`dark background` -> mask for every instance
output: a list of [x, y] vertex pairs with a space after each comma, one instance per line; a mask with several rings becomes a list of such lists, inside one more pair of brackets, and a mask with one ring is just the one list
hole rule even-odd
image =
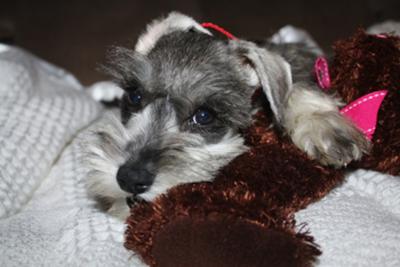
[[27, 49], [51, 62], [61, 66], [75, 74], [85, 85], [104, 78], [96, 69], [97, 65], [104, 60], [104, 54], [108, 46], [115, 44], [124, 45], [133, 44], [138, 36], [144, 29], [146, 24], [155, 18], [172, 10], [184, 12], [200, 21], [209, 21], [219, 24], [238, 36], [249, 38], [267, 37], [286, 24], [290, 24], [307, 29], [312, 35], [324, 48], [328, 49], [334, 40], [347, 36], [360, 26], [366, 27], [374, 23], [389, 19], [400, 20], [400, 0], [339, 0], [335, 1], [309, 0], [295, 1], [281, 0], [259, 1], [254, 0], [240, 1], [218, 1], [168, 0], [164, 1], [138, 0], [113, 0], [84, 1], [72, 0], [68, 1], [18, 0], [8, 1], [0, 0], [0, 39], [4, 42], [12, 42]]

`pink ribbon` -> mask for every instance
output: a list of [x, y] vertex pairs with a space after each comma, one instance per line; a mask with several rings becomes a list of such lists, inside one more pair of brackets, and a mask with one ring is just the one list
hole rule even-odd
[[[371, 140], [375, 131], [377, 122], [378, 113], [383, 100], [386, 95], [388, 91], [386, 90], [380, 90], [368, 94], [359, 98], [343, 108], [340, 112], [349, 119], [363, 132], [367, 139]], [[320, 88], [326, 90], [331, 87], [331, 82], [329, 74], [328, 61], [323, 57], [318, 57], [315, 62], [314, 67], [315, 74]], [[384, 35], [375, 35], [379, 38], [388, 38]]]
[[315, 62], [314, 66], [314, 70], [317, 80], [319, 87], [325, 90], [329, 89], [331, 86], [331, 82], [329, 72], [328, 63], [325, 57], [318, 57]]
[[376, 91], [361, 97], [356, 100], [352, 102], [339, 112], [351, 120], [364, 134], [369, 140], [371, 140], [375, 131], [377, 122], [378, 113], [381, 105], [384, 98], [387, 94], [388, 90], [379, 90], [381, 91]]

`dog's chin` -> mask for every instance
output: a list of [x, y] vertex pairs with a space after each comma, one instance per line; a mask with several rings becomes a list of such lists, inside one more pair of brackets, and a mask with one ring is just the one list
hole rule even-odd
[[122, 198], [114, 199], [114, 200], [110, 206], [109, 209], [106, 210], [107, 213], [123, 221], [125, 221], [128, 217], [130, 213], [130, 207], [128, 203], [127, 198], [131, 198], [129, 197], [126, 197]]
[[121, 190], [121, 191], [118, 197], [109, 197], [103, 197], [99, 196], [95, 197], [98, 204], [101, 209], [114, 217], [118, 218], [121, 220], [125, 221], [130, 214], [130, 209], [139, 203], [144, 202], [148, 202], [152, 201], [157, 197], [163, 194], [167, 193], [170, 188], [179, 184], [180, 183], [169, 178], [169, 183], [156, 182], [154, 185], [149, 188], [149, 190], [140, 194], [129, 194]]
[[109, 214], [121, 220], [125, 221], [130, 214], [130, 209], [135, 205], [144, 201], [146, 201], [141, 196], [137, 195], [129, 195], [131, 196], [127, 196], [119, 198], [114, 199], [110, 199], [99, 197], [96, 199], [98, 203], [100, 208]]

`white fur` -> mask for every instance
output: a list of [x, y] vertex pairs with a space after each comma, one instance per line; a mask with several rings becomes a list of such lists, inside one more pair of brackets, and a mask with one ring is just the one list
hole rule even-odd
[[368, 143], [360, 131], [357, 130], [353, 124], [340, 114], [339, 109], [341, 102], [333, 97], [316, 90], [309, 89], [303, 84], [295, 84], [293, 90], [288, 98], [284, 115], [284, 125], [294, 143], [312, 158], [316, 159], [325, 164], [340, 166], [345, 165], [352, 160], [358, 160], [367, 149]]
[[[176, 155], [178, 157], [182, 160], [183, 166], [172, 166], [160, 171], [149, 191], [145, 192], [140, 196], [149, 202], [159, 195], [167, 192], [167, 190], [177, 185], [184, 183], [207, 181], [211, 181], [216, 175], [219, 169], [227, 164], [233, 159], [242, 153], [246, 151], [247, 147], [243, 143], [243, 138], [238, 135], [234, 135], [229, 131], [218, 144], [206, 144], [199, 146], [186, 147], [183, 152]], [[187, 137], [192, 139], [193, 142], [196, 138], [199, 143], [204, 143], [201, 137], [189, 134]]]
[[87, 88], [87, 90], [94, 100], [99, 101], [112, 101], [116, 99], [120, 99], [121, 98], [123, 94], [123, 90], [114, 83], [113, 82], [105, 81], [101, 81], [103, 82], [98, 82], [94, 84]]
[[380, 23], [379, 23], [373, 25], [367, 29], [367, 33], [372, 34], [390, 34], [398, 36], [400, 35], [400, 23], [399, 21], [387, 20], [387, 21]]
[[140, 36], [135, 48], [136, 51], [142, 54], [146, 55], [153, 48], [156, 43], [162, 36], [170, 33], [175, 30], [185, 30], [189, 29], [193, 27], [199, 31], [211, 35], [211, 34], [208, 30], [204, 28], [192, 18], [177, 12], [171, 12], [166, 18], [160, 19], [154, 21], [148, 25], [145, 33]]
[[305, 44], [311, 49], [318, 55], [322, 55], [324, 53], [323, 52], [319, 47], [315, 40], [310, 36], [308, 32], [300, 28], [295, 27], [291, 25], [287, 25], [283, 27], [279, 30], [279, 31], [272, 36], [271, 35], [270, 41], [276, 44], [293, 43], [301, 43]]
[[107, 198], [115, 199], [128, 196], [119, 187], [115, 179], [119, 166], [124, 163], [128, 155], [124, 150], [124, 148], [130, 136], [119, 120], [114, 114], [110, 114], [101, 121], [95, 131], [101, 131], [106, 133], [113, 138], [113, 144], [105, 148], [102, 140], [95, 134], [89, 137], [88, 141], [85, 142], [87, 154], [87, 162], [92, 171], [89, 174], [87, 182], [89, 193], [94, 196], [103, 196]]
[[[116, 175], [120, 166], [129, 158], [129, 154], [126, 150], [127, 144], [132, 141], [138, 136], [149, 131], [149, 124], [152, 120], [151, 113], [151, 107], [149, 106], [142, 111], [132, 116], [126, 127], [120, 121], [116, 114], [112, 113], [105, 117], [104, 121], [101, 122], [93, 135], [89, 140], [86, 149], [88, 153], [88, 164], [92, 170], [89, 175], [88, 182], [89, 192], [93, 195], [97, 195], [108, 198], [115, 199], [124, 198], [130, 195], [121, 190], [116, 181]], [[103, 132], [110, 137], [109, 143], [105, 143], [96, 133]]]
[[[134, 116], [126, 129], [117, 116], [118, 115], [112, 113], [105, 117], [103, 121], [99, 122], [98, 126], [86, 144], [88, 166], [92, 169], [88, 174], [87, 185], [89, 194], [95, 198], [99, 197], [108, 201], [112, 205], [107, 211], [114, 216], [123, 220], [129, 215], [129, 208], [126, 203], [126, 199], [130, 194], [122, 190], [119, 186], [116, 179], [119, 167], [129, 158], [129, 154], [125, 149], [128, 143], [135, 138], [136, 135], [148, 130], [146, 122], [149, 122], [149, 109], [145, 109], [140, 113]], [[98, 136], [97, 132], [102, 132], [111, 138], [109, 142], [105, 142]], [[135, 124], [134, 128], [131, 124]]]
[[243, 67], [244, 81], [245, 79], [246, 84], [250, 86], [250, 87], [257, 88], [261, 87], [260, 79], [259, 78], [257, 74], [255, 69], [250, 65], [249, 64], [245, 64]]

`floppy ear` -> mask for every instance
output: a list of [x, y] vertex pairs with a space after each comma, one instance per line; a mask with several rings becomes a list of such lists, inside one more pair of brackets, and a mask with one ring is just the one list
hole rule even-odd
[[236, 49], [240, 57], [244, 57], [247, 64], [242, 64], [242, 72], [245, 76], [245, 79], [250, 86], [261, 87], [269, 102], [272, 110], [278, 122], [282, 123], [284, 111], [287, 99], [292, 88], [292, 78], [290, 64], [280, 56], [261, 47], [251, 42], [240, 40], [236, 40], [231, 42], [231, 45]]
[[135, 48], [135, 51], [145, 55], [154, 47], [157, 42], [162, 36], [177, 30], [185, 31], [193, 28], [200, 32], [211, 35], [209, 31], [203, 27], [192, 18], [177, 12], [171, 12], [167, 17], [155, 20], [149, 24], [146, 28], [146, 30], [139, 38]]

